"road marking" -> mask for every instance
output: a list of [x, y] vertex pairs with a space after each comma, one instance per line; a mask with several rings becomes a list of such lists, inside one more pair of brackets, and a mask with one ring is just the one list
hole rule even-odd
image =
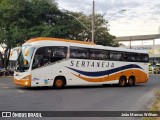
[[26, 92], [22, 90], [17, 90], [17, 92], [22, 93]]
[[11, 87], [7, 87], [5, 86], [1, 88], [6, 89], [7, 89]]

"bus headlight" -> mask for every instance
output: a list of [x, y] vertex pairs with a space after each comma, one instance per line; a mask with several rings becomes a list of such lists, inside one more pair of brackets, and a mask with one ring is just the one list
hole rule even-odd
[[27, 82], [26, 80], [25, 85], [28, 85], [28, 81]]

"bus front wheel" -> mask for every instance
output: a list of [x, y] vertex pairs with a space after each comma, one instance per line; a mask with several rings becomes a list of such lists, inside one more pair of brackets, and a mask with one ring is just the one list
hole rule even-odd
[[125, 76], [121, 76], [123, 77], [120, 77], [118, 85], [122, 87], [124, 87], [125, 86], [127, 82], [126, 83], [127, 80]]
[[62, 77], [57, 77], [54, 81], [53, 87], [57, 89], [63, 88], [65, 84], [65, 79]]

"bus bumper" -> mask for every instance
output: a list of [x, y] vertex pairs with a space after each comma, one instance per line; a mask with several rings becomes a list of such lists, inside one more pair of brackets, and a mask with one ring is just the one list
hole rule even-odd
[[13, 82], [15, 82], [13, 83], [19, 86], [31, 87], [31, 76], [27, 76], [19, 80], [14, 78]]

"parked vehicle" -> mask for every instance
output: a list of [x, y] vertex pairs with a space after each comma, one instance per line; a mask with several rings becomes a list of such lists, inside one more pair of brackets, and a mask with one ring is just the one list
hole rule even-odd
[[160, 74], [160, 65], [149, 65], [149, 74]]
[[0, 76], [13, 76], [14, 74], [14, 70], [12, 69], [7, 69], [5, 70], [4, 68], [0, 68]]

